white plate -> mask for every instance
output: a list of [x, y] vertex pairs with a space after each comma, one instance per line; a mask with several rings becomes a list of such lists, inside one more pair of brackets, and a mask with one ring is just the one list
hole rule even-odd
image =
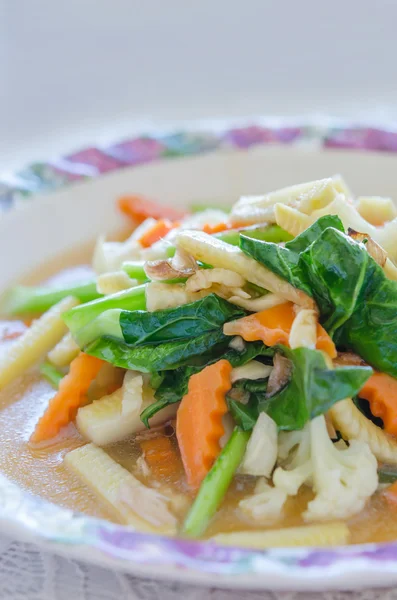
[[[104, 231], [115, 231], [123, 222], [114, 209], [115, 198], [123, 193], [138, 192], [177, 206], [182, 206], [193, 200], [220, 200], [233, 203], [241, 194], [256, 194], [290, 184], [341, 173], [356, 193], [397, 196], [396, 159], [392, 155], [325, 150], [315, 150], [296, 147], [257, 147], [247, 151], [229, 150], [192, 158], [184, 158], [119, 171], [89, 182], [74, 185], [54, 193], [35, 197], [33, 202], [0, 218], [0, 291], [55, 256], [82, 244]], [[47, 545], [52, 551], [121, 569], [135, 574], [222, 586], [267, 589], [320, 590], [397, 584], [397, 544], [381, 544], [322, 550], [313, 549], [254, 551], [220, 547], [207, 543], [185, 541], [138, 534], [127, 528], [84, 516], [49, 504], [19, 489], [4, 478], [0, 478], [0, 531]]]

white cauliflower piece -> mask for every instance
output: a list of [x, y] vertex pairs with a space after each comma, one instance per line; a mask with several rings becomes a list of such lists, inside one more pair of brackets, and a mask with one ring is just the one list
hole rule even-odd
[[287, 498], [287, 494], [282, 490], [270, 486], [267, 482], [265, 477], [257, 482], [254, 494], [249, 497], [244, 499], [239, 502], [239, 508], [245, 515], [258, 522], [265, 523], [277, 520], [281, 518], [283, 513], [283, 508]]
[[252, 360], [244, 365], [237, 367], [233, 368], [231, 375], [231, 383], [241, 379], [247, 379], [254, 380], [263, 379], [268, 378], [273, 368], [273, 367], [269, 365], [265, 365], [257, 360]]
[[306, 521], [338, 519], [339, 518], [347, 518], [361, 511], [367, 500], [376, 490], [378, 486], [377, 460], [366, 443], [355, 440], [350, 441], [348, 448], [341, 450], [335, 447], [328, 435], [324, 416], [318, 416], [310, 422], [311, 452], [311, 459], [313, 467], [313, 486], [316, 496], [308, 505], [307, 509], [303, 516]]
[[223, 285], [229, 288], [240, 288], [246, 283], [245, 279], [240, 275], [232, 270], [221, 268], [215, 268], [211, 269], [200, 269], [186, 281], [186, 289], [191, 292], [196, 292], [203, 289], [208, 289], [214, 284], [218, 284]]
[[284, 468], [278, 467], [275, 471], [273, 477], [273, 484], [279, 489], [281, 489], [289, 495], [296, 495], [300, 487], [304, 484], [310, 482], [312, 473], [311, 450], [309, 425], [306, 425], [304, 429], [300, 431], [286, 432], [280, 434], [279, 455], [280, 459], [280, 452], [284, 459]]
[[278, 435], [276, 423], [265, 413], [260, 413], [259, 417], [254, 427], [241, 465], [239, 469], [241, 473], [256, 476], [261, 476], [270, 477], [276, 463], [277, 457], [277, 439]]

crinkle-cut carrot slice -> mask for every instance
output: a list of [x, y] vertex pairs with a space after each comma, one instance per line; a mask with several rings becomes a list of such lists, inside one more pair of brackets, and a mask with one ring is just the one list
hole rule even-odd
[[[289, 337], [293, 322], [296, 315], [293, 302], [287, 302], [265, 310], [225, 324], [224, 331], [225, 335], [239, 335], [246, 341], [255, 341], [262, 340], [265, 345], [272, 346], [279, 344], [289, 346]], [[317, 323], [317, 339], [316, 348], [325, 351], [331, 358], [335, 358], [337, 354], [335, 346], [332, 340], [323, 327]]]
[[205, 368], [200, 372], [192, 376], [189, 381], [188, 392], [183, 398], [177, 413], [177, 424], [176, 429], [178, 442], [188, 483], [192, 488], [197, 489], [211, 468], [220, 452], [220, 440], [224, 433], [224, 427], [222, 421], [222, 417], [227, 411], [225, 396], [231, 387], [231, 374], [232, 368], [229, 362], [225, 360], [221, 360], [216, 363]]
[[101, 359], [81, 353], [70, 363], [70, 371], [60, 382], [58, 391], [50, 401], [44, 415], [40, 418], [32, 435], [30, 441], [34, 443], [42, 442], [50, 439], [56, 436], [64, 426], [73, 421], [76, 416], [78, 409], [86, 403], [87, 399], [87, 393], [91, 383], [98, 373], [104, 363]]
[[397, 436], [397, 380], [389, 375], [382, 373], [376, 372], [369, 378], [359, 393], [360, 397], [368, 400], [373, 415], [382, 419], [384, 426], [384, 430], [391, 435]]

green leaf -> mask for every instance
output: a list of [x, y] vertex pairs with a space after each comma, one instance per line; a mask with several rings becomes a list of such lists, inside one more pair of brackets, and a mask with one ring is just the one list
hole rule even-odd
[[277, 350], [292, 362], [292, 371], [289, 383], [282, 389], [269, 398], [260, 400], [258, 408], [260, 412], [266, 412], [276, 423], [281, 430], [293, 430], [302, 429], [307, 422], [317, 416], [325, 413], [335, 403], [345, 398], [355, 396], [372, 374], [372, 369], [368, 367], [351, 366], [328, 369], [322, 352], [305, 348], [299, 348], [292, 350], [284, 346], [276, 346]]
[[157, 344], [172, 341], [183, 340], [196, 337], [208, 332], [222, 328], [225, 322], [243, 317], [247, 314], [243, 309], [232, 304], [214, 294], [210, 294], [204, 298], [191, 303], [174, 308], [152, 312], [140, 311], [122, 311], [120, 315], [120, 324], [124, 339], [128, 344], [135, 345]]
[[258, 404], [256, 396], [251, 397], [248, 403], [246, 404], [227, 396], [227, 404], [230, 412], [236, 424], [244, 431], [251, 431], [255, 425], [258, 417]]
[[222, 329], [219, 329], [188, 340], [168, 342], [156, 346], [150, 345], [134, 347], [116, 339], [106, 336], [99, 338], [84, 348], [84, 352], [102, 359], [118, 367], [148, 373], [177, 368], [196, 358], [200, 358], [202, 355], [218, 347], [221, 354], [231, 339], [224, 335]]
[[[294, 285], [310, 293], [319, 307], [322, 323], [335, 342], [339, 349], [346, 348], [355, 352], [376, 369], [397, 378], [397, 282], [388, 279], [382, 269], [368, 253], [364, 245], [355, 241], [341, 232], [340, 227], [333, 226], [324, 228], [334, 217], [323, 217], [303, 234], [306, 238], [300, 240], [301, 236], [286, 245], [285, 250], [293, 254], [280, 253], [280, 249], [276, 246], [242, 238], [241, 247], [245, 252]], [[314, 240], [314, 233], [319, 236]]]
[[158, 400], [150, 405], [139, 415], [146, 428], [150, 428], [149, 420], [159, 411], [169, 404], [166, 400]]
[[324, 231], [329, 227], [333, 227], [344, 232], [343, 226], [339, 218], [335, 216], [324, 216], [293, 240], [288, 242], [282, 247], [274, 243], [255, 240], [243, 235], [241, 237], [240, 246], [243, 252], [276, 273], [281, 277], [285, 279], [295, 287], [304, 291], [309, 295], [312, 295], [312, 290], [300, 259], [300, 253], [308, 248], [319, 236]]

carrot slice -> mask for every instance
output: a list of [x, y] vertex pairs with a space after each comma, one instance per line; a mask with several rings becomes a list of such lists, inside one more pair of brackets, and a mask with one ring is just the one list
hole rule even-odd
[[[226, 323], [224, 327], [224, 331], [226, 335], [239, 335], [246, 341], [255, 341], [262, 340], [266, 346], [273, 346], [277, 344], [281, 344], [289, 346], [289, 336], [295, 316], [294, 306], [292, 302], [287, 302], [232, 322]], [[332, 358], [336, 357], [337, 353], [334, 343], [323, 327], [317, 323], [317, 339], [316, 348], [324, 351]]]
[[197, 489], [211, 468], [220, 451], [219, 443], [224, 431], [222, 417], [227, 411], [225, 396], [231, 387], [231, 374], [232, 368], [229, 362], [225, 360], [221, 360], [205, 368], [200, 372], [192, 376], [189, 381], [188, 392], [183, 398], [177, 413], [177, 423], [176, 430], [178, 442], [188, 483], [192, 488]]
[[161, 434], [161, 436], [144, 440], [139, 443], [144, 454], [144, 457], [155, 478], [161, 480], [166, 480], [174, 482], [178, 479], [181, 473], [182, 466], [180, 457], [169, 438]]
[[75, 418], [78, 409], [86, 403], [86, 396], [91, 383], [96, 376], [103, 365], [103, 360], [81, 353], [70, 363], [70, 371], [60, 382], [58, 391], [50, 401], [48, 406], [44, 414], [37, 423], [35, 430], [31, 437], [31, 442], [38, 443], [49, 439], [57, 435], [61, 429]]
[[359, 393], [360, 397], [368, 400], [373, 415], [382, 419], [384, 426], [384, 430], [391, 435], [397, 436], [397, 380], [387, 374], [376, 372], [369, 378]]
[[172, 221], [181, 219], [188, 214], [184, 211], [168, 206], [159, 204], [154, 201], [142, 196], [134, 195], [130, 196], [123, 196], [118, 199], [118, 206], [121, 211], [132, 219], [138, 224], [142, 223], [146, 219], [150, 217], [157, 219], [168, 219]]
[[179, 226], [180, 222], [176, 221], [173, 222], [168, 219], [159, 219], [149, 230], [144, 233], [138, 241], [139, 241], [142, 246], [146, 248], [158, 241], [162, 238], [173, 229]]

